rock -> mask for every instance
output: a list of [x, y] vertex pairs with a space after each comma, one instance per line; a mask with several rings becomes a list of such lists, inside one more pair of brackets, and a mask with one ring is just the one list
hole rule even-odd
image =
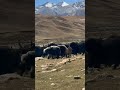
[[42, 71], [42, 73], [53, 72], [58, 70], [56, 69], [51, 69], [53, 70], [46, 71]]
[[36, 68], [39, 66], [35, 65]]
[[82, 88], [82, 90], [85, 90], [85, 88]]
[[38, 72], [40, 72], [40, 70], [35, 71]]
[[35, 61], [42, 60], [45, 58], [41, 57], [37, 57], [36, 56]]
[[48, 78], [51, 80], [53, 78]]
[[81, 79], [81, 77], [79, 76], [74, 76], [74, 79]]
[[86, 58], [81, 58], [84, 60]]
[[81, 71], [85, 71], [85, 69], [81, 69]]
[[71, 59], [71, 61], [76, 61], [76, 59]]
[[51, 86], [55, 86], [55, 83], [51, 83]]
[[56, 71], [58, 70], [56, 69], [52, 69], [51, 72]]
[[66, 70], [64, 69], [62, 70], [60, 71], [62, 72]]
[[41, 65], [42, 70], [51, 70], [49, 69], [55, 65], [53, 64], [47, 64], [45, 65]]
[[56, 67], [59, 66], [66, 64], [67, 62], [71, 62], [70, 59], [66, 59], [62, 60], [62, 61], [57, 63], [56, 66]]
[[41, 65], [41, 68], [43, 68], [47, 67], [47, 65]]

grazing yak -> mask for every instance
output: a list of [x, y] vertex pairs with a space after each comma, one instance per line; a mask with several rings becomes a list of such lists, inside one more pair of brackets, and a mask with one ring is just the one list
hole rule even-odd
[[78, 54], [82, 54], [82, 56], [85, 52], [85, 42], [83, 41], [81, 42], [73, 42], [65, 44], [58, 44], [52, 43], [45, 45], [42, 46], [44, 47], [35, 46], [35, 49], [36, 57], [41, 57], [41, 56], [43, 57], [47, 56], [49, 58], [57, 58], [62, 57], [60, 58], [65, 57], [70, 57], [71, 55], [72, 54], [77, 55]]
[[71, 57], [72, 52], [72, 48], [69, 46], [66, 51], [66, 57]]
[[77, 42], [72, 42], [71, 41], [70, 46], [72, 49], [72, 54], [77, 55], [79, 51], [79, 47]]
[[82, 56], [85, 52], [85, 42], [83, 41], [79, 42], [72, 42], [71, 41], [70, 46], [72, 49], [72, 54], [77, 55], [78, 54], [82, 54]]
[[120, 62], [120, 52], [119, 54], [120, 48], [120, 37], [116, 37], [118, 36], [114, 37], [113, 36], [108, 38], [107, 38], [103, 40], [104, 39], [91, 39], [93, 38], [86, 40], [85, 47], [86, 45], [86, 53], [87, 51], [86, 56], [86, 68], [89, 67], [100, 68], [100, 65], [103, 64], [106, 66], [110, 66], [114, 65], [113, 68], [114, 69], [115, 69], [119, 66]]
[[39, 46], [35, 46], [35, 57], [39, 57], [43, 56], [43, 48]]
[[28, 51], [27, 53], [22, 55], [21, 58], [21, 62], [19, 66], [19, 70], [18, 74], [20, 74], [22, 76], [26, 71], [30, 71], [31, 78], [34, 78], [35, 76], [35, 71], [34, 73], [35, 69], [35, 51]]
[[15, 72], [17, 69], [20, 62], [20, 54], [18, 49], [12, 49], [8, 47], [3, 48], [2, 46], [0, 49], [0, 76], [2, 74], [11, 73]]
[[67, 48], [65, 45], [58, 45], [58, 47], [59, 47], [61, 52], [60, 55], [61, 57], [65, 57], [66, 56], [66, 52]]
[[100, 64], [102, 63], [103, 56], [102, 52], [103, 54], [102, 48], [102, 44], [101, 46], [102, 41], [103, 40], [99, 39], [89, 38], [91, 39], [86, 40], [85, 44], [86, 52], [87, 52], [86, 55], [86, 69], [88, 67], [93, 68], [91, 67], [100, 68]]
[[60, 46], [61, 54], [60, 56], [63, 57], [67, 56], [65, 57], [70, 57], [72, 53], [72, 49], [70, 46], [66, 47], [65, 45], [58, 45], [59, 48]]
[[[7, 46], [2, 47], [4, 46], [0, 46], [0, 76], [1, 74], [14, 73], [19, 71], [17, 70], [20, 70], [21, 57], [24, 57], [20, 55], [22, 55], [22, 54], [29, 51], [29, 50], [33, 50], [34, 49], [34, 45], [32, 42], [30, 46], [28, 47], [30, 48], [21, 48], [23, 47], [19, 46], [19, 43], [17, 47], [15, 47], [9, 46], [11, 47]], [[31, 70], [32, 73], [30, 74], [33, 74], [34, 67], [31, 68], [32, 72]], [[33, 63], [32, 67], [34, 65]], [[34, 58], [35, 60], [35, 57]]]
[[[79, 43], [77, 42], [73, 42], [65, 44], [59, 44], [51, 43], [47, 45], [45, 45], [42, 47], [36, 46], [35, 49], [36, 53], [36, 57], [39, 57], [44, 56], [42, 57], [48, 56], [46, 57], [51, 58], [66, 57], [70, 57], [71, 55], [72, 54], [77, 55], [78, 54], [82, 54], [82, 56], [85, 52], [85, 42], [84, 41], [80, 42]], [[56, 52], [58, 53], [55, 53]]]
[[82, 41], [78, 43], [78, 47], [79, 47], [78, 53], [83, 55], [84, 53], [85, 55], [85, 41]]
[[68, 49], [69, 45], [68, 43], [67, 43], [65, 44], [64, 44]]
[[52, 46], [48, 47], [43, 50], [43, 54], [44, 56], [48, 56], [48, 60], [50, 58], [54, 59], [55, 58], [59, 59], [57, 58], [59, 58], [61, 53], [60, 48], [61, 47], [55, 46]]
[[104, 40], [102, 45], [103, 45], [104, 54], [107, 64], [108, 66], [109, 64], [109, 66], [114, 64], [113, 69], [115, 69], [119, 66], [120, 62], [120, 36], [112, 36]]

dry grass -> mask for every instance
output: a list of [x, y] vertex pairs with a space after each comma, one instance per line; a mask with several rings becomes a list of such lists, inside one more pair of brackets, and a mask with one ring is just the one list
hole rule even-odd
[[86, 80], [86, 89], [89, 90], [120, 90], [120, 85], [119, 87], [120, 83], [120, 75], [119, 77], [120, 73], [118, 68], [118, 70], [113, 70], [110, 68], [106, 68], [102, 70], [98, 72], [99, 71], [96, 71], [92, 73], [86, 74], [86, 78], [85, 76]]
[[[65, 64], [61, 64], [56, 67], [54, 66], [53, 67], [48, 69], [49, 70], [56, 69], [56, 71], [50, 72], [42, 73], [43, 69], [42, 71], [41, 65], [44, 65], [52, 63], [54, 65], [56, 65], [57, 63], [63, 61], [61, 60], [66, 60], [66, 59], [50, 60], [47, 59], [39, 60], [36, 61], [36, 78], [35, 80], [36, 84], [35, 82], [36, 87], [35, 85], [36, 90], [82, 90], [82, 89], [84, 86], [85, 81], [84, 74], [84, 59], [81, 59], [85, 57], [84, 56], [79, 56], [81, 55], [74, 57], [70, 58], [70, 60], [74, 60]], [[80, 79], [74, 79], [74, 76], [78, 76], [78, 75], [82, 78]]]
[[85, 36], [85, 21], [84, 17], [74, 17], [76, 16], [72, 17], [74, 16], [69, 17], [71, 16], [66, 17], [62, 17], [48, 16], [36, 15], [35, 18], [35, 41], [40, 43], [46, 41], [51, 40], [51, 41], [55, 40], [59, 40], [63, 39], [61, 40], [77, 39], [83, 39]]

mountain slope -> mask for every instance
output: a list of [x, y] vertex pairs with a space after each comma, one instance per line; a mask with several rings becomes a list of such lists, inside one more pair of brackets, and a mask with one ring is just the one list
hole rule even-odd
[[91, 37], [95, 36], [96, 37], [107, 37], [111, 35], [111, 34], [114, 35], [119, 35], [120, 37], [120, 15], [119, 10], [120, 12], [120, 1], [118, 0], [93, 0], [92, 2], [88, 0], [86, 3], [86, 23], [87, 21], [86, 26], [86, 30], [89, 35], [87, 36], [87, 34], [86, 33], [86, 37]]
[[41, 41], [48, 40], [59, 39], [57, 40], [64, 39], [83, 39], [84, 37], [85, 30], [84, 23], [85, 25], [85, 21], [84, 17], [78, 17], [68, 16], [60, 17], [50, 16], [36, 15], [35, 18], [35, 31], [36, 41]]

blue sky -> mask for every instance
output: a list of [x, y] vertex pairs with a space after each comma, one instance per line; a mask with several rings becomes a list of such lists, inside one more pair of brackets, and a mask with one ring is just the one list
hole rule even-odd
[[35, 0], [35, 7], [39, 5], [41, 5], [47, 2], [57, 3], [63, 1], [67, 2], [68, 3], [73, 3], [79, 1], [83, 1], [81, 0]]

